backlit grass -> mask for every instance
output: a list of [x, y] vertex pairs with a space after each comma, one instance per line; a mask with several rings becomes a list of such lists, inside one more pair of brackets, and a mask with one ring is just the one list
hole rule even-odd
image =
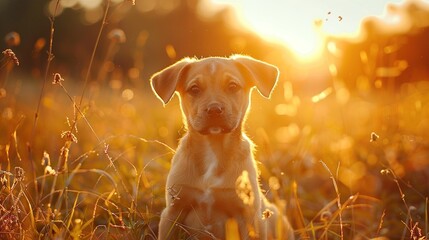
[[[124, 77], [104, 68], [114, 59], [116, 43], [107, 44], [107, 49], [100, 48], [99, 43], [103, 37], [119, 42], [122, 32], [106, 33], [104, 21], [100, 25], [98, 38], [87, 40], [94, 42], [93, 55], [102, 54], [104, 62], [95, 64], [94, 58], [81, 60], [90, 62], [83, 80], [69, 78], [50, 64], [55, 61], [53, 47], [63, 43], [55, 41], [55, 18], [51, 18], [51, 34], [46, 47], [48, 52], [42, 80], [18, 74], [19, 56], [4, 48], [0, 62], [0, 239], [155, 239], [160, 213], [164, 206], [164, 184], [177, 141], [184, 132], [177, 97], [164, 108], [148, 88], [148, 83], [128, 84]], [[287, 213], [299, 239], [427, 239], [429, 224], [428, 215], [429, 133], [429, 84], [426, 78], [392, 87], [379, 82], [373, 82], [368, 74], [365, 79], [339, 79], [336, 64], [329, 65], [331, 83], [326, 89], [312, 96], [294, 90], [294, 82], [281, 80], [271, 100], [266, 100], [253, 92], [252, 108], [247, 121], [247, 133], [256, 144], [256, 157], [260, 163], [261, 183], [269, 198]], [[174, 46], [167, 46], [167, 54], [173, 59]], [[105, 7], [105, 21], [112, 8], [108, 3]], [[355, 89], [344, 83], [356, 82]], [[237, 236], [232, 232], [227, 236]]]

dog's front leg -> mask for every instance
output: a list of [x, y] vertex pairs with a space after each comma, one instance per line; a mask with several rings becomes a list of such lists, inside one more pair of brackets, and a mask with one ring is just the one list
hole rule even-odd
[[173, 240], [177, 237], [178, 233], [178, 232], [175, 227], [176, 223], [180, 222], [181, 214], [181, 212], [171, 207], [167, 207], [162, 211], [159, 225], [158, 234], [158, 239], [161, 240], [166, 240], [170, 239]]

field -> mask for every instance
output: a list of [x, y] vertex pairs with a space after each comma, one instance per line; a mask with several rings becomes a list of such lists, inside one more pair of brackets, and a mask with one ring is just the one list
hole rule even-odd
[[[80, 26], [87, 35], [79, 37], [90, 50], [76, 58], [67, 59], [69, 42], [59, 35], [65, 32], [66, 25], [57, 26], [62, 16], [48, 18], [45, 42], [21, 47], [16, 35], [6, 34], [6, 45], [1, 44], [0, 73], [0, 239], [155, 239], [160, 213], [164, 206], [164, 185], [174, 150], [184, 131], [177, 96], [165, 108], [151, 91], [148, 81], [150, 75], [178, 59], [190, 46], [183, 47], [178, 43], [162, 44], [161, 56], [147, 56], [154, 50], [147, 50], [144, 61], [139, 52], [146, 44], [145, 35], [124, 31], [108, 24], [124, 6], [133, 8], [131, 0], [114, 4], [106, 1], [102, 20], [91, 26]], [[262, 187], [269, 198], [286, 211], [298, 239], [427, 239], [429, 232], [428, 200], [429, 190], [429, 72], [415, 70], [411, 77], [405, 69], [412, 69], [415, 61], [427, 68], [428, 50], [424, 48], [420, 55], [401, 58], [401, 48], [412, 48], [413, 44], [401, 44], [401, 38], [388, 42], [385, 36], [378, 43], [349, 46], [349, 55], [338, 56], [329, 44], [326, 59], [305, 64], [291, 58], [283, 47], [260, 44], [256, 51], [251, 48], [255, 38], [248, 37], [250, 46], [242, 47], [234, 36], [231, 49], [200, 54], [231, 54], [238, 48], [243, 52], [279, 66], [282, 75], [271, 99], [264, 99], [254, 90], [252, 94], [252, 107], [246, 123], [247, 134], [257, 146], [255, 156], [259, 163]], [[137, 35], [136, 48], [122, 48], [123, 34]], [[27, 55], [36, 57], [21, 61], [20, 56], [28, 48]], [[427, 40], [428, 27], [416, 35]], [[325, 79], [315, 83], [304, 79], [313, 77]], [[131, 63], [123, 57], [128, 54], [134, 54]], [[417, 36], [404, 34], [408, 40]], [[269, 53], [263, 55], [265, 46]], [[337, 45], [346, 44], [338, 40]]]

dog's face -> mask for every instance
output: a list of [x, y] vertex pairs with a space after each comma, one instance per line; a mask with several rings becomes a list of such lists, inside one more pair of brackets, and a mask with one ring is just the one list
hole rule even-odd
[[228, 61], [216, 59], [206, 59], [190, 65], [185, 77], [177, 89], [181, 97], [181, 104], [183, 112], [187, 119], [189, 129], [195, 130], [203, 134], [213, 134], [228, 133], [239, 127], [246, 112], [249, 100], [249, 93], [251, 84], [246, 81], [239, 69]]
[[246, 114], [249, 103], [249, 94], [251, 89], [256, 86], [263, 96], [268, 98], [277, 81], [278, 75], [278, 69], [274, 66], [248, 57], [240, 56], [235, 56], [228, 58], [211, 57], [199, 60], [191, 59], [186, 58], [167, 68], [155, 74], [151, 79], [152, 88], [165, 105], [171, 98], [175, 91], [180, 95], [182, 110], [186, 119], [189, 130], [198, 132], [205, 135], [210, 134], [219, 134], [228, 133], [241, 128], [241, 124]]

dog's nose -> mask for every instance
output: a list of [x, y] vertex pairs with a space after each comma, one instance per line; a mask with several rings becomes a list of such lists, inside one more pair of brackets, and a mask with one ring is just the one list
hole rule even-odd
[[223, 114], [224, 110], [223, 106], [220, 105], [222, 104], [216, 103], [213, 103], [209, 104], [206, 110], [207, 114], [210, 116], [218, 116]]

